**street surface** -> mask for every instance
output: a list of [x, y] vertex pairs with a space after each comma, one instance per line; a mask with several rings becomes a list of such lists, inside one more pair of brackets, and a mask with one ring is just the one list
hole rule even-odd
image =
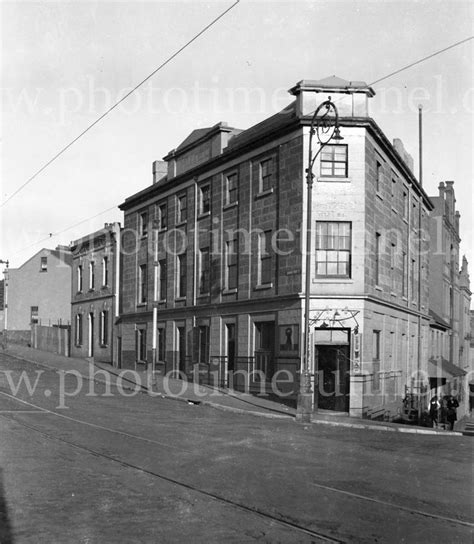
[[[68, 409], [61, 409], [59, 374], [0, 353], [0, 544], [49, 543], [238, 543], [257, 542], [272, 543], [367, 542], [451, 544], [473, 542], [473, 480], [472, 465], [473, 441], [471, 437], [409, 434], [316, 425], [300, 426], [291, 420], [271, 419], [232, 413], [140, 393], [126, 397], [113, 387], [107, 397], [105, 384], [85, 382], [83, 389], [74, 396], [63, 398]], [[30, 396], [24, 383], [16, 393], [11, 389], [25, 370], [36, 389]], [[77, 381], [70, 375], [66, 381], [66, 394], [75, 392]]]

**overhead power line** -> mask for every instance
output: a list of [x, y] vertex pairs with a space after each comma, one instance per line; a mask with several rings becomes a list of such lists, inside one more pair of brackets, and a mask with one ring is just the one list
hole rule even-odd
[[440, 50], [407, 65], [383, 77], [376, 80], [370, 84], [371, 86], [376, 84], [404, 71], [408, 69], [429, 59], [434, 57], [455, 47], [474, 39], [474, 35], [469, 37]]
[[235, 0], [237, 1], [225, 10], [208, 24], [184, 45], [180, 48], [131, 90], [102, 114], [92, 123], [70, 142], [58, 152], [7, 198], [1, 205], [2, 207], [6, 204], [23, 189], [29, 184], [42, 172], [57, 159], [76, 142], [81, 138], [139, 88], [176, 57], [222, 18], [238, 4], [241, 0]]

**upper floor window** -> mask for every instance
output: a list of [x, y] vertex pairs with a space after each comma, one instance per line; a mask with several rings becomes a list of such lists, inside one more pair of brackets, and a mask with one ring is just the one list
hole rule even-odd
[[148, 231], [148, 216], [147, 212], [141, 212], [139, 216], [139, 232], [140, 236], [146, 236]]
[[391, 286], [392, 292], [395, 292], [397, 282], [396, 273], [396, 263], [397, 249], [396, 244], [392, 242], [390, 245], [390, 270]]
[[141, 264], [138, 269], [138, 304], [142, 304], [146, 303], [147, 299], [147, 264]]
[[210, 210], [210, 184], [205, 184], [207, 185], [202, 185], [199, 189], [199, 214], [207, 214]]
[[95, 288], [95, 264], [92, 260], [89, 264], [89, 289], [92, 290]]
[[259, 167], [259, 193], [263, 192], [268, 191], [272, 189], [274, 180], [273, 163], [273, 159], [269, 158], [264, 160], [260, 162]]
[[335, 145], [325, 145], [321, 152], [321, 177], [340, 177], [345, 178], [348, 174], [348, 148], [347, 144]]
[[381, 162], [377, 161], [376, 162], [376, 192], [380, 192], [382, 184], [382, 166]]
[[164, 326], [162, 326], [157, 329], [157, 348], [158, 348], [157, 352], [158, 360], [161, 361], [165, 361], [166, 355], [166, 330]]
[[375, 285], [380, 285], [380, 269], [381, 247], [381, 234], [376, 232], [375, 236], [375, 240], [374, 263], [374, 267]]
[[272, 231], [266, 231], [261, 233], [259, 237], [258, 254], [258, 284], [260, 285], [271, 284], [272, 275], [271, 266], [272, 262], [271, 255], [271, 247]]
[[210, 253], [209, 248], [203, 248], [200, 250], [199, 269], [199, 294], [208, 294], [210, 291]]
[[350, 277], [351, 269], [351, 222], [316, 222], [316, 275], [319, 277]]
[[186, 296], [187, 278], [187, 274], [186, 252], [177, 256], [177, 296], [178, 298]]
[[78, 265], [77, 272], [77, 291], [80, 292], [83, 290], [83, 267], [82, 265]]
[[166, 300], [167, 296], [167, 262], [166, 258], [159, 260], [159, 280], [158, 299], [162, 301]]
[[403, 217], [404, 219], [408, 219], [409, 205], [409, 200], [408, 193], [406, 189], [404, 189], [403, 194]]
[[177, 223], [179, 223], [183, 222], [187, 220], [187, 198], [186, 194], [184, 194], [177, 197]]
[[161, 230], [167, 229], [168, 225], [167, 206], [167, 204], [168, 203], [164, 202], [157, 205], [157, 213], [158, 229]]
[[47, 272], [47, 257], [41, 257], [40, 268], [40, 272]]
[[106, 256], [104, 256], [102, 262], [102, 285], [104, 286], [108, 286], [109, 284], [109, 258]]
[[238, 281], [237, 258], [237, 240], [233, 239], [226, 242], [225, 251], [225, 287], [230, 290], [231, 289], [236, 289]]
[[238, 180], [237, 173], [233, 173], [226, 176], [225, 189], [225, 205], [229, 205], [237, 202], [238, 198]]

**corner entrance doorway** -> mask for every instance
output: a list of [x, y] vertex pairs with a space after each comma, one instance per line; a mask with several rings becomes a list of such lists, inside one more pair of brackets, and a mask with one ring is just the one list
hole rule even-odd
[[315, 401], [319, 409], [345, 412], [349, 412], [350, 388], [350, 329], [326, 329], [315, 329], [315, 368], [318, 378], [315, 388]]

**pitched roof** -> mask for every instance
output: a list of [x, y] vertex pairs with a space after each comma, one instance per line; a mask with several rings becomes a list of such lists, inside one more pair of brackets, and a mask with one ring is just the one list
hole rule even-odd
[[210, 131], [216, 127], [208, 127], [206, 128], [201, 128], [193, 130], [185, 139], [176, 149], [177, 152], [184, 148], [191, 145], [195, 142], [203, 137]]
[[437, 359], [433, 358], [429, 359], [428, 364], [428, 373], [429, 377], [438, 378], [445, 378], [449, 379], [452, 377], [458, 377], [466, 375], [466, 371], [459, 367], [455, 365], [446, 359], [441, 357]]

